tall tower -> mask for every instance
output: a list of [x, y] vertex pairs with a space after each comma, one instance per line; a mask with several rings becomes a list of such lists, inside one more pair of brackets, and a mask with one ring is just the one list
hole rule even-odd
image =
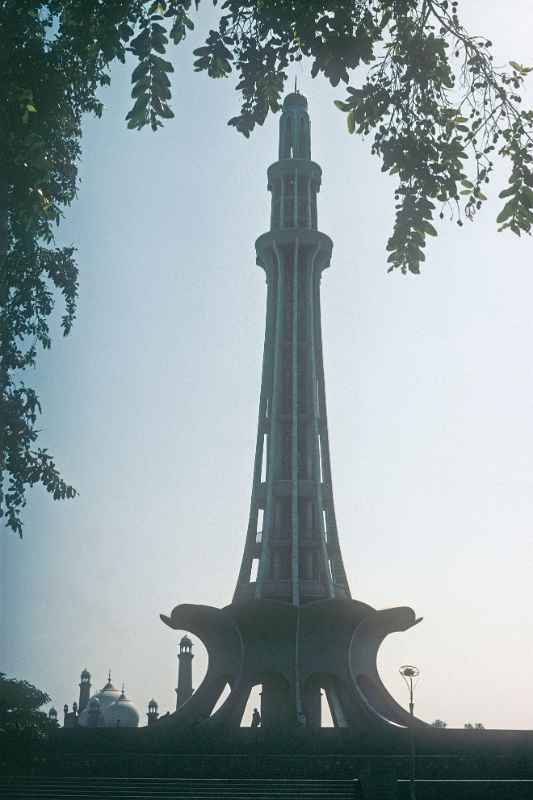
[[[318, 230], [317, 197], [321, 182], [321, 168], [311, 160], [311, 139], [307, 100], [297, 91], [285, 97], [280, 123], [278, 160], [268, 170], [268, 188], [271, 193], [271, 228], [256, 241], [256, 259], [266, 276], [267, 306], [258, 427], [249, 518], [243, 556], [232, 603], [224, 608], [182, 604], [160, 618], [173, 629], [191, 631], [203, 641], [209, 653], [207, 674], [191, 698], [190, 660], [181, 651], [176, 713], [158, 720], [157, 726], [206, 726], [235, 731], [240, 725], [253, 686], [261, 685], [261, 729], [282, 730], [297, 726], [316, 728], [321, 726], [321, 692], [325, 692], [335, 726], [359, 729], [413, 725], [414, 721], [387, 692], [377, 672], [377, 654], [382, 641], [390, 632], [406, 630], [418, 622], [412, 609], [403, 607], [377, 611], [363, 602], [352, 599], [340, 551], [333, 500], [324, 379], [320, 301], [321, 274], [330, 264], [332, 241]], [[180, 692], [182, 674], [190, 699], [182, 706]]]
[[81, 673], [80, 677], [79, 692], [79, 702], [78, 707], [80, 715], [86, 707], [89, 701], [91, 689], [91, 676], [88, 670], [84, 669]]
[[148, 726], [154, 725], [157, 722], [159, 715], [158, 705], [155, 699], [151, 699], [148, 705], [147, 722]]
[[317, 229], [317, 197], [321, 182], [321, 168], [311, 160], [310, 121], [305, 97], [297, 92], [286, 96], [280, 121], [279, 158], [268, 170], [268, 187], [272, 195], [270, 231], [256, 241], [257, 262], [265, 271], [267, 287], [267, 308], [258, 429], [249, 520], [245, 548], [233, 601], [255, 598], [279, 600], [298, 606], [316, 600], [339, 597], [350, 598], [350, 592], [339, 546], [333, 499], [326, 408], [320, 309], [320, 286], [322, 271], [330, 265], [332, 241]]
[[48, 714], [48, 718], [50, 722], [53, 726], [58, 726], [58, 715], [57, 710], [53, 706], [51, 709], [50, 707]]
[[176, 711], [193, 695], [192, 676], [192, 661], [193, 657], [192, 650], [192, 640], [186, 635], [181, 638], [179, 645], [178, 662], [178, 677], [177, 688], [175, 689], [176, 695]]

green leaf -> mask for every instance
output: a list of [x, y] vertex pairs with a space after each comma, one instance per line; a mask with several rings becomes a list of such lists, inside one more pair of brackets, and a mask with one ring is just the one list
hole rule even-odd
[[132, 40], [130, 44], [133, 51], [137, 54], [142, 56], [148, 54], [150, 48], [149, 44], [150, 40], [150, 32], [146, 27], [139, 35]]
[[170, 119], [174, 117], [174, 113], [173, 112], [166, 103], [161, 103], [161, 107], [158, 112], [160, 116], [164, 117], [166, 119]]
[[430, 223], [426, 220], [424, 220], [422, 224], [422, 229], [423, 229], [425, 233], [429, 234], [431, 236], [436, 236], [438, 235], [437, 231], [431, 223]]
[[521, 195], [523, 199], [529, 208], [533, 208], [533, 190], [528, 186], [524, 185], [522, 189]]
[[168, 61], [155, 54], [151, 54], [150, 59], [151, 63], [158, 69], [170, 73], [174, 72], [174, 68], [171, 62]]
[[506, 189], [499, 193], [499, 198], [503, 198], [511, 196], [515, 194], [517, 189], [517, 184], [512, 184]]
[[150, 64], [148, 60], [142, 60], [137, 66], [134, 70], [131, 77], [131, 82], [134, 83], [136, 82], [147, 74], [149, 70]]
[[355, 132], [356, 121], [355, 118], [355, 113], [353, 109], [348, 113], [347, 120], [347, 125], [349, 133], [352, 134]]
[[334, 100], [334, 105], [339, 109], [344, 112], [348, 112], [352, 109], [351, 105], [345, 102], [338, 100]]
[[501, 223], [513, 216], [516, 210], [518, 203], [517, 198], [513, 197], [504, 207], [500, 213], [497, 218], [497, 223]]
[[146, 78], [141, 81], [137, 82], [133, 88], [131, 93], [131, 97], [135, 99], [142, 95], [146, 93], [150, 86], [150, 82], [149, 78]]

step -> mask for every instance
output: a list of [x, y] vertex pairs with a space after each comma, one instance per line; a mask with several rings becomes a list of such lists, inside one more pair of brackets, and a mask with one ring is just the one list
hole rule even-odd
[[[260, 793], [253, 791], [236, 794], [231, 792], [221, 795], [211, 792], [204, 792], [198, 791], [183, 793], [178, 789], [174, 792], [164, 795], [155, 793], [147, 794], [140, 794], [134, 791], [120, 796], [124, 798], [135, 798], [135, 800], [157, 800], [162, 797], [201, 800], [212, 800], [219, 797], [243, 800], [270, 800], [277, 798], [284, 800], [291, 798], [298, 798], [298, 800], [314, 800], [319, 797], [340, 800], [352, 800], [355, 796], [353, 789], [348, 792], [333, 792], [326, 791], [319, 794], [315, 793], [300, 792], [297, 788], [287, 793], [280, 793], [274, 790]], [[117, 797], [111, 792], [93, 793], [89, 794], [77, 789], [62, 793], [52, 792], [44, 793], [35, 791], [31, 788], [22, 791], [7, 788], [1, 792], [3, 799], [14, 798], [39, 798], [43, 800], [56, 800], [56, 798], [77, 798], [106, 800]]]
[[158, 797], [156, 798], [173, 797], [178, 793], [180, 797], [196, 797], [200, 794], [211, 797], [226, 797], [230, 796], [234, 798], [251, 796], [258, 797], [269, 797], [273, 795], [280, 797], [291, 797], [297, 792], [300, 796], [311, 797], [320, 797], [325, 794], [330, 797], [336, 797], [353, 796], [354, 789], [353, 785], [348, 788], [324, 787], [317, 791], [295, 786], [284, 789], [251, 787], [247, 789], [237, 789], [229, 787], [224, 792], [204, 787], [190, 787], [186, 788], [177, 786], [162, 792], [155, 790], [145, 790], [132, 787], [118, 793], [115, 788], [87, 789], [83, 784], [73, 785], [69, 788], [57, 786], [45, 788], [34, 785], [21, 786], [16, 784], [2, 786], [2, 793], [9, 790], [13, 793], [22, 794], [30, 791], [36, 796], [44, 797], [53, 796], [57, 797], [66, 796], [74, 792], [81, 797], [105, 797], [125, 797], [134, 796], [139, 798]]
[[91, 778], [15, 777], [0, 780], [0, 795], [3, 800], [109, 800], [120, 798], [124, 800], [203, 800], [316, 800], [320, 798], [327, 800], [354, 800], [357, 796], [357, 781], [346, 780], [272, 779], [255, 778], [239, 779], [211, 779]]
[[[416, 800], [533, 800], [533, 780], [515, 780], [511, 779], [503, 780], [422, 780], [415, 780]], [[399, 781], [397, 794], [398, 800], [410, 800], [409, 781]]]

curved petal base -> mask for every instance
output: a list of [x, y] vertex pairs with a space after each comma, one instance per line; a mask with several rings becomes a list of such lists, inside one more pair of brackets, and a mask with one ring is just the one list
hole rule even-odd
[[[377, 726], [406, 726], [425, 723], [410, 716], [389, 694], [380, 679], [376, 664], [379, 647], [389, 633], [407, 630], [419, 622], [411, 608], [399, 608], [380, 611], [356, 600], [332, 599], [297, 607], [273, 601], [255, 600], [232, 604], [222, 609], [204, 606], [182, 605], [175, 607], [170, 617], [161, 615], [162, 620], [173, 629], [189, 631], [202, 640], [209, 654], [209, 664], [204, 680], [190, 699], [174, 713], [160, 720], [159, 724], [182, 728], [193, 725], [233, 729], [239, 727], [252, 687], [262, 683], [261, 706], [262, 727], [272, 730], [296, 726], [321, 727], [321, 690], [326, 693], [335, 726], [361, 730]], [[212, 713], [227, 683], [231, 687], [227, 698], [217, 711]]]

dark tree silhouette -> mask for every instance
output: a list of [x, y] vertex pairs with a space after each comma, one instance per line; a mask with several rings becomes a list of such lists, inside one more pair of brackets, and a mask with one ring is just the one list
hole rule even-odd
[[50, 719], [47, 714], [38, 709], [50, 700], [47, 694], [26, 681], [9, 678], [0, 672], [0, 770], [31, 765], [33, 759], [42, 753], [51, 732], [57, 727], [57, 723]]

